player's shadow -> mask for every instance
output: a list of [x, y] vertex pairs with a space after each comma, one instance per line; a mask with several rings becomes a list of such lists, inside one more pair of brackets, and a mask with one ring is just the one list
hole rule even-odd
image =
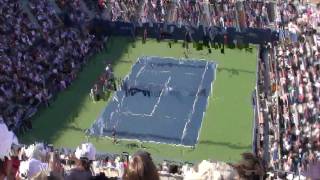
[[118, 62], [130, 64], [133, 62], [129, 60], [119, 60]]
[[69, 129], [80, 132], [84, 132], [86, 130], [81, 128], [80, 128], [74, 125], [70, 125], [65, 127], [68, 129]]
[[235, 75], [239, 75], [241, 73], [247, 73], [252, 74], [256, 73], [254, 71], [250, 71], [241, 69], [229, 68], [223, 67], [219, 67], [217, 68], [218, 72], [224, 71], [228, 71], [226, 72], [230, 73], [231, 76]]
[[160, 152], [158, 149], [147, 146], [146, 146], [142, 143], [143, 144], [136, 143], [132, 142], [134, 143], [129, 143], [125, 145], [126, 147], [127, 148], [132, 150], [133, 149], [147, 149], [151, 150], [152, 149], [155, 151]]
[[126, 144], [126, 147], [129, 149], [135, 149], [140, 148], [140, 145], [136, 143], [130, 143]]
[[249, 145], [242, 145], [236, 144], [225, 142], [216, 142], [208, 140], [204, 140], [206, 141], [200, 141], [199, 144], [212, 145], [223, 146], [227, 147], [231, 149], [251, 149], [251, 146]]

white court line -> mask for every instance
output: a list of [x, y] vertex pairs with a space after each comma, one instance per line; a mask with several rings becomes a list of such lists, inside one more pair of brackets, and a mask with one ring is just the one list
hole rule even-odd
[[[116, 112], [119, 112], [117, 113], [122, 112], [120, 110], [122, 109], [123, 103], [125, 96], [123, 96], [120, 103], [119, 101], [118, 104]], [[120, 120], [116, 120], [116, 122], [114, 124], [115, 128], [117, 128]], [[114, 113], [113, 111], [110, 115], [110, 120], [113, 120], [111, 119]]]
[[[145, 69], [145, 67], [142, 67], [139, 71], [139, 73], [138, 71], [139, 75], [142, 73], [141, 71], [143, 68], [143, 72], [149, 72], [156, 74], [161, 73], [171, 73], [172, 71], [165, 70], [161, 71], [155, 71], [151, 69]], [[136, 79], [138, 77], [138, 73], [136, 76]]]
[[157, 71], [160, 73], [171, 73], [171, 71]]
[[168, 85], [171, 80], [171, 79], [170, 75], [166, 83], [165, 84], [164, 90], [163, 88], [162, 90], [159, 97], [157, 102], [154, 107], [150, 115], [152, 116], [154, 113], [159, 104], [163, 93], [167, 88]]
[[137, 74], [135, 78], [138, 78], [142, 72], [145, 68], [147, 64], [144, 64], [142, 67], [142, 69], [141, 67]]
[[145, 117], [150, 117], [150, 114], [143, 114], [145, 113], [141, 114], [134, 113], [130, 111], [125, 111], [127, 112], [119, 112], [126, 115], [136, 116]]
[[[163, 93], [167, 87], [171, 80], [171, 77], [169, 77], [165, 84], [165, 87], [163, 88], [157, 101], [153, 108], [153, 109], [150, 114], [136, 114], [129, 111], [125, 112], [121, 112], [122, 106], [123, 108], [123, 102], [125, 97], [124, 95], [119, 103], [118, 101], [117, 112], [119, 113], [126, 114], [134, 116], [149, 117], [154, 116], [152, 115], [156, 112], [155, 111], [160, 103], [161, 98]], [[117, 121], [116, 119], [115, 127], [118, 127], [118, 125], [120, 121], [119, 118]], [[113, 115], [112, 113], [111, 115]], [[110, 117], [111, 119], [111, 116]]]
[[129, 111], [125, 112], [122, 113], [127, 114], [129, 114], [135, 116], [140, 116], [149, 117], [153, 116], [153, 115], [159, 104], [163, 93], [164, 93], [166, 88], [171, 80], [171, 77], [169, 77], [165, 84], [165, 88], [163, 89], [162, 90], [158, 99], [154, 106], [152, 111], [150, 112], [152, 113], [146, 114], [139, 114], [133, 113]]
[[191, 120], [191, 116], [192, 116], [195, 110], [195, 105], [198, 99], [198, 95], [202, 86], [202, 85], [204, 78], [206, 72], [208, 68], [208, 62], [206, 62], [205, 70], [204, 71], [202, 75], [202, 80], [201, 78], [200, 84], [198, 88], [198, 89], [195, 99], [193, 103], [192, 110], [189, 114], [188, 117], [188, 121], [187, 121], [183, 130], [183, 132], [181, 138], [181, 144], [184, 138], [185, 138], [187, 131], [187, 125], [190, 124]]
[[136, 85], [137, 80], [141, 73], [144, 72], [146, 65], [148, 64], [146, 63], [145, 62], [142, 68], [141, 67], [137, 74], [135, 78], [134, 85]]
[[[129, 111], [125, 111], [127, 112], [120, 112], [118, 113], [130, 116], [147, 117], [152, 117], [148, 114], [141, 114], [133, 113]], [[174, 120], [178, 118], [167, 116], [162, 116], [165, 118]]]
[[208, 109], [210, 101], [209, 103], [209, 100], [210, 96], [213, 97], [213, 93], [212, 95], [213, 90], [212, 90], [214, 82], [215, 82], [216, 76], [216, 72], [218, 65], [219, 64], [215, 64], [215, 68], [211, 70], [215, 71], [214, 72], [214, 77], [211, 82], [211, 88], [210, 86], [211, 90], [210, 90], [211, 92], [212, 93], [207, 96], [207, 101], [205, 111], [203, 113], [202, 118], [203, 120], [201, 122], [200, 128], [198, 132], [197, 141], [195, 142], [198, 142], [200, 137], [200, 134], [202, 129], [203, 121], [205, 117], [205, 113]]
[[188, 75], [194, 76], [197, 74], [194, 73], [187, 72], [183, 74]]

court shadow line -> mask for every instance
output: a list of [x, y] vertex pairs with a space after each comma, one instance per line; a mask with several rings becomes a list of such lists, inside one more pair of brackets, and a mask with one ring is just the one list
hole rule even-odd
[[227, 142], [218, 142], [207, 140], [203, 140], [205, 141], [200, 141], [199, 144], [212, 145], [223, 146], [227, 147], [231, 149], [251, 149], [251, 146], [249, 145], [245, 145], [235, 144]]
[[226, 71], [232, 75], [239, 75], [241, 73], [255, 74], [255, 72], [253, 71], [246, 70], [233, 68], [219, 67], [217, 69], [218, 72], [222, 71]]

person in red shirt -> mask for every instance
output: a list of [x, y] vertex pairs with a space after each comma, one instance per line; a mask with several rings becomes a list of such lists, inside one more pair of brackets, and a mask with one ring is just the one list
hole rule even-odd
[[10, 160], [7, 158], [4, 164], [6, 168], [7, 172], [6, 173], [7, 177], [15, 177], [16, 173], [17, 173], [20, 166], [20, 161], [18, 157], [16, 156], [13, 157], [12, 156]]
[[12, 148], [12, 155], [9, 159], [7, 156], [4, 160], [3, 165], [3, 171], [2, 169], [3, 174], [8, 178], [6, 179], [14, 179], [19, 169], [20, 165], [20, 161], [18, 156], [20, 152], [21, 148], [17, 146]]
[[224, 44], [226, 45], [228, 43], [227, 34], [225, 34], [224, 37]]
[[147, 29], [145, 27], [143, 37], [143, 43], [145, 43], [147, 38]]
[[98, 0], [98, 4], [101, 9], [104, 9], [105, 7], [105, 0]]
[[5, 177], [5, 172], [4, 163], [0, 158], [0, 179], [5, 179], [6, 175]]

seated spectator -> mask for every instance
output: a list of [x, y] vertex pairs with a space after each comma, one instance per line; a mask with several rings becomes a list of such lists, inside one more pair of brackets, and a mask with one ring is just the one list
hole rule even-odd
[[47, 153], [47, 148], [46, 150], [43, 144], [44, 143], [37, 143], [35, 144], [30, 145], [27, 147], [22, 148], [21, 152], [25, 157], [29, 159], [31, 158], [35, 159], [40, 160], [40, 161], [45, 160]]
[[20, 165], [19, 155], [20, 151], [19, 151], [20, 149], [18, 145], [13, 145], [12, 149], [10, 155], [11, 153], [10, 157], [8, 157], [4, 158], [3, 165], [4, 174], [7, 179], [14, 179], [19, 169]]
[[197, 179], [201, 180], [212, 179], [261, 179], [264, 175], [264, 171], [260, 160], [251, 153], [242, 153], [243, 160], [238, 163], [234, 164], [229, 164], [222, 162], [217, 162], [203, 161], [195, 168], [189, 168], [187, 164], [182, 168], [186, 180], [190, 179]]
[[128, 168], [125, 170], [123, 178], [125, 180], [159, 180], [159, 175], [155, 166], [149, 153], [144, 151], [139, 151], [134, 154], [129, 162]]
[[198, 180], [213, 179], [239, 179], [239, 175], [236, 169], [226, 163], [222, 162], [212, 162], [204, 160], [195, 168], [189, 167], [187, 166], [189, 165], [184, 165], [183, 170], [183, 174], [185, 178], [185, 180], [200, 179]]
[[91, 170], [91, 165], [93, 160], [95, 160], [96, 150], [94, 146], [90, 143], [84, 143], [86, 144], [82, 144], [76, 149], [75, 156], [74, 160], [75, 160], [76, 167], [70, 170], [70, 171], [66, 177], [65, 179], [68, 180], [89, 180], [92, 178], [93, 174], [93, 173]]
[[42, 161], [32, 158], [26, 161], [22, 161], [19, 168], [19, 174], [18, 178], [22, 180], [25, 179], [40, 180], [47, 179], [49, 168], [48, 163], [43, 163]]

